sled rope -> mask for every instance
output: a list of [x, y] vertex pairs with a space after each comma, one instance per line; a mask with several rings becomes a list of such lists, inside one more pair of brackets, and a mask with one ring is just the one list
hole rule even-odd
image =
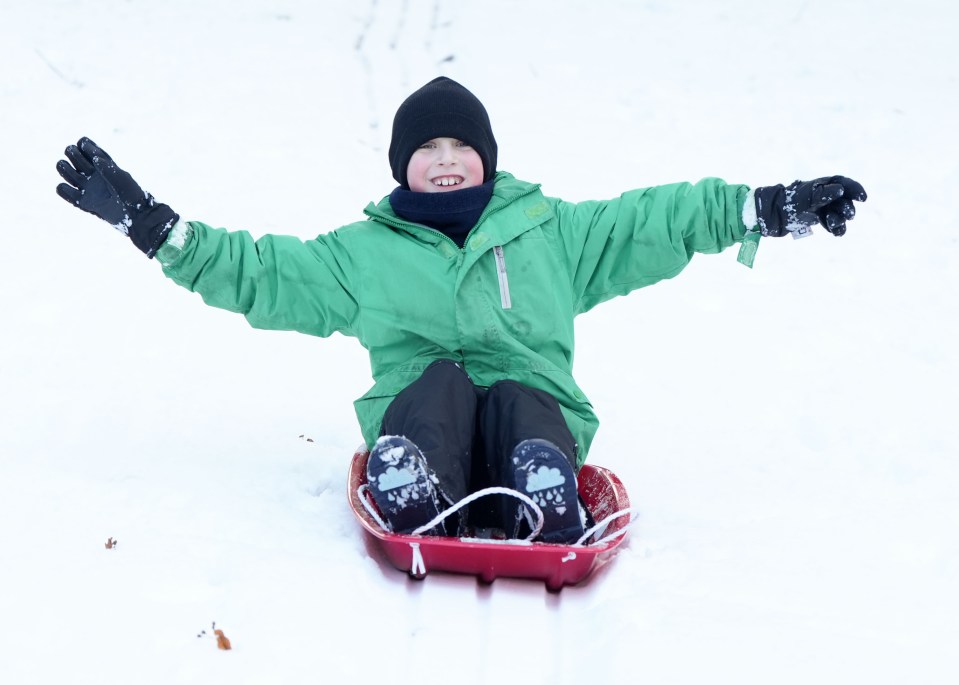
[[[442, 512], [427, 523], [412, 531], [410, 535], [420, 535], [436, 526], [461, 508], [481, 497], [493, 494], [503, 494], [515, 497], [523, 501], [536, 514], [537, 520], [534, 525], [527, 509], [522, 510], [533, 532], [524, 541], [531, 541], [541, 532], [544, 522], [544, 516], [540, 507], [529, 497], [517, 491], [502, 487], [490, 487], [478, 491], [468, 496]], [[380, 516], [367, 495], [370, 486], [366, 482], [356, 489], [361, 503], [367, 512], [384, 531], [393, 532], [390, 527]]]
[[[628, 515], [638, 514], [638, 508], [634, 507], [632, 508], [620, 510], [605, 518], [584, 533], [582, 537], [574, 543], [574, 546], [582, 546], [595, 532], [600, 531], [605, 532], [606, 527], [614, 520], [623, 516]], [[599, 545], [616, 538], [624, 535], [637, 519], [633, 517], [624, 527], [611, 534], [585, 546], [595, 545]]]
[[[532, 541], [542, 531], [544, 516], [540, 507], [527, 496], [517, 491], [502, 487], [491, 487], [476, 492], [461, 500], [452, 507], [442, 512], [430, 521], [411, 532], [412, 535], [420, 535], [436, 526], [461, 508], [481, 497], [493, 494], [503, 494], [515, 497], [523, 501], [529, 508], [522, 511], [533, 531], [523, 540]], [[626, 515], [632, 516], [638, 513], [638, 508], [634, 507], [616, 512], [597, 523], [583, 534], [572, 546], [596, 546], [625, 535], [637, 519], [633, 518], [624, 526], [615, 532], [591, 543], [585, 542], [598, 531], [602, 534], [611, 522]], [[384, 521], [371, 503], [367, 495], [369, 488], [369, 484], [361, 484], [356, 491], [364, 508], [381, 528], [388, 532], [393, 532], [388, 524]], [[534, 524], [529, 513], [530, 509], [536, 514], [537, 520]]]
[[521, 500], [535, 512], [538, 521], [533, 526], [531, 522], [532, 533], [523, 540], [531, 541], [541, 533], [544, 522], [544, 516], [540, 507], [529, 497], [517, 491], [502, 487], [490, 487], [478, 491], [464, 498], [448, 509], [442, 512], [427, 523], [412, 531], [412, 535], [419, 535], [435, 527], [449, 516], [473, 501], [482, 497], [493, 494], [502, 494], [512, 496]]
[[357, 487], [357, 493], [364, 508], [382, 529], [388, 532], [392, 532], [389, 527], [369, 501], [367, 494], [369, 490], [369, 485], [365, 483]]
[[426, 575], [426, 570], [425, 563], [422, 556], [419, 543], [409, 543], [412, 550], [412, 557], [410, 573], [414, 575]]

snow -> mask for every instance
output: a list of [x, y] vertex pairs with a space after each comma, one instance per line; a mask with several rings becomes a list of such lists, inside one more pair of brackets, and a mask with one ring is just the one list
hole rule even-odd
[[[4, 244], [0, 264], [6, 319], [0, 343], [0, 617], [0, 682], [41, 683], [536, 682], [767, 683], [950, 682], [956, 675], [959, 551], [956, 231], [950, 210], [959, 172], [952, 132], [959, 117], [955, 4], [942, 1], [675, 2], [450, 0], [387, 2], [64, 0], [7, 0], [0, 16], [0, 129], [5, 134], [0, 179]], [[577, 377], [604, 421], [589, 458], [622, 477], [642, 515], [622, 553], [587, 584], [550, 595], [536, 583], [433, 575], [418, 583], [391, 568], [367, 546], [345, 500], [347, 464], [360, 437], [350, 403], [371, 384], [365, 352], [352, 340], [258, 331], [172, 284], [124, 238], [56, 197], [56, 163], [66, 145], [87, 134], [159, 199], [189, 217], [236, 229], [312, 236], [361, 217], [361, 208], [393, 189], [386, 157], [393, 111], [406, 94], [441, 73], [462, 81], [488, 105], [503, 168], [569, 201], [609, 197], [634, 187], [715, 176], [756, 186], [840, 173], [860, 180], [870, 193], [845, 237], [762, 241], [753, 271], [736, 264], [736, 250], [697, 258], [679, 277], [605, 304], [578, 320]], [[214, 622], [233, 643], [229, 653], [197, 635]]]

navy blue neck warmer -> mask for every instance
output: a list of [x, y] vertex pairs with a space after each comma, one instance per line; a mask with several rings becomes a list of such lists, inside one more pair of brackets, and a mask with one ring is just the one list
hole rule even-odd
[[389, 201], [395, 213], [405, 220], [425, 225], [446, 235], [462, 248], [469, 232], [475, 225], [492, 196], [494, 180], [481, 185], [461, 190], [434, 193], [416, 192], [398, 187], [390, 194]]

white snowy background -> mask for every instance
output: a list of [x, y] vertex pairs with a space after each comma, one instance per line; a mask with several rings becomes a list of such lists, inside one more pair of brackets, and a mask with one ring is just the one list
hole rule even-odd
[[[956, 190], [959, 186], [957, 5], [946, 0], [662, 1], [247, 0], [1, 0], [0, 5], [0, 284], [4, 309], [0, 347], [0, 681], [7, 683], [629, 683], [957, 683], [959, 553]], [[101, 145], [149, 191], [187, 217], [237, 229], [311, 237], [362, 217], [361, 207], [393, 189], [386, 156], [393, 111], [408, 93], [441, 73], [463, 82], [487, 104], [499, 144], [501, 167], [567, 200], [602, 199], [631, 188], [711, 176], [758, 186], [842, 172], [861, 181], [870, 194], [845, 238], [763, 240], [752, 272], [737, 263], [735, 251], [697, 258], [679, 277], [606, 304], [579, 319], [576, 375], [604, 421], [589, 460], [618, 472], [642, 514], [621, 554], [586, 584], [551, 594], [540, 583], [435, 575], [415, 583], [369, 550], [345, 501], [346, 466], [360, 438], [350, 403], [371, 384], [365, 352], [353, 340], [259, 331], [174, 285], [113, 229], [57, 199], [55, 164], [66, 145], [87, 134]], [[214, 621], [232, 640], [230, 653], [196, 635]]]

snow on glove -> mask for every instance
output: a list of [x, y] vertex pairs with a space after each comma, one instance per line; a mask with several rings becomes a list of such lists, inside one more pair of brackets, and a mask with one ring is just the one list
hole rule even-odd
[[69, 203], [106, 221], [124, 234], [129, 236], [136, 247], [152, 258], [180, 217], [167, 205], [156, 202], [150, 194], [143, 191], [130, 174], [120, 169], [109, 155], [88, 138], [84, 137], [75, 145], [67, 146], [65, 153], [69, 161], [59, 160], [56, 169], [66, 182], [57, 186], [57, 194]]
[[846, 222], [855, 216], [854, 200], [861, 202], [868, 198], [862, 185], [852, 179], [841, 176], [830, 176], [806, 182], [798, 180], [787, 186], [780, 185], [756, 188], [754, 193], [758, 223], [763, 236], [779, 237], [792, 233], [795, 237], [807, 233], [810, 227], [818, 223], [835, 236], [843, 236], [846, 231]]

